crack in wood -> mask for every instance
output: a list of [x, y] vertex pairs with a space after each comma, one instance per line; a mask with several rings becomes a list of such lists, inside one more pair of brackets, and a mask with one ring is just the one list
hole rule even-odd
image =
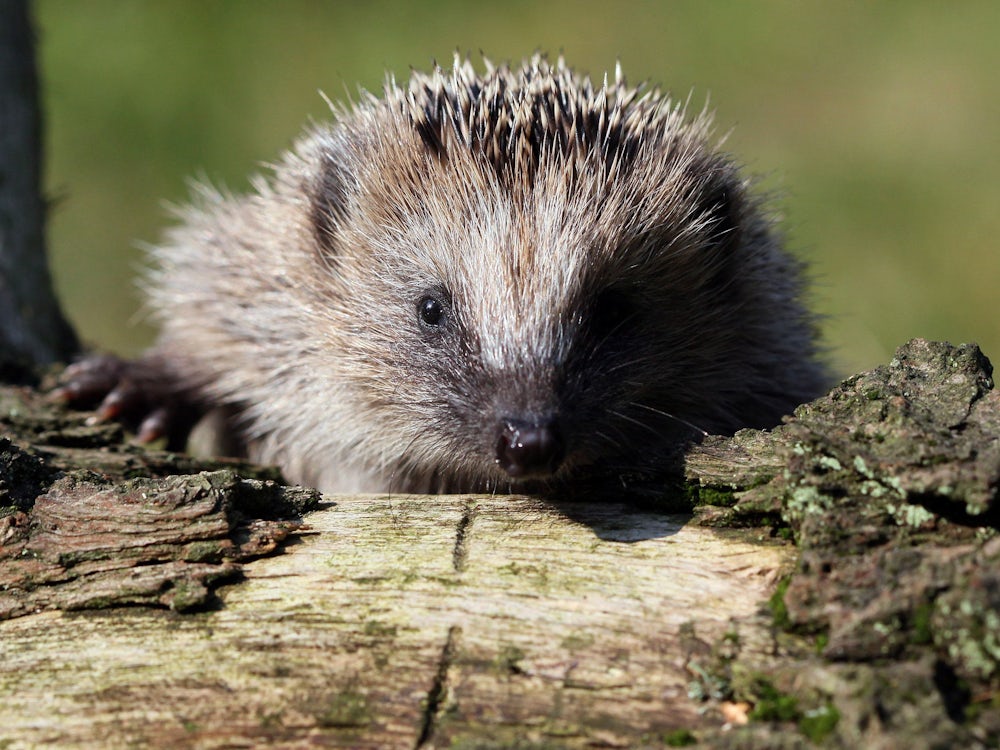
[[458, 523], [456, 531], [456, 538], [452, 557], [453, 567], [456, 572], [462, 572], [466, 564], [468, 552], [468, 536], [474, 519], [477, 513], [477, 504], [473, 501], [469, 501], [465, 503], [462, 516]]
[[436, 674], [430, 690], [427, 696], [422, 717], [421, 730], [415, 746], [415, 750], [427, 747], [436, 730], [441, 716], [445, 711], [449, 689], [449, 672], [455, 657], [463, 629], [459, 626], [453, 625], [449, 629], [446, 641], [439, 660]]

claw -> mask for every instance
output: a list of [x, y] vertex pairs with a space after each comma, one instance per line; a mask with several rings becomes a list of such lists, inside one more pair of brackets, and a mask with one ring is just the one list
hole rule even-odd
[[120, 420], [127, 428], [137, 427], [136, 442], [149, 443], [167, 436], [169, 445], [182, 450], [188, 434], [200, 415], [198, 408], [185, 401], [178, 390], [173, 389], [171, 380], [165, 376], [158, 362], [145, 359], [126, 361], [110, 355], [90, 356], [67, 367], [60, 377], [60, 383], [47, 397], [55, 402], [62, 402], [77, 408], [95, 405], [94, 413], [86, 419], [90, 425]]
[[60, 377], [61, 385], [51, 392], [49, 396], [50, 400], [68, 403], [77, 403], [96, 401], [115, 389], [123, 375], [124, 363], [118, 358], [106, 354], [87, 358], [69, 365]]
[[96, 411], [98, 419], [102, 421], [108, 421], [119, 418], [123, 413], [141, 404], [143, 399], [143, 394], [132, 382], [125, 380], [116, 385], [104, 398]]
[[171, 420], [171, 413], [169, 409], [165, 407], [161, 407], [156, 409], [143, 419], [139, 427], [136, 438], [137, 442], [145, 444], [152, 442], [162, 437], [167, 434]]

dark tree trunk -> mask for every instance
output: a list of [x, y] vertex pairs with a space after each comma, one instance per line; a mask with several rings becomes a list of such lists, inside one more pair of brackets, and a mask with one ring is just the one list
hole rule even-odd
[[41, 195], [41, 121], [38, 99], [38, 80], [35, 60], [34, 39], [27, 0], [0, 0], [0, 363], [44, 364], [68, 358], [78, 349], [76, 336], [64, 317], [53, 292], [45, 248], [44, 224], [46, 207]]

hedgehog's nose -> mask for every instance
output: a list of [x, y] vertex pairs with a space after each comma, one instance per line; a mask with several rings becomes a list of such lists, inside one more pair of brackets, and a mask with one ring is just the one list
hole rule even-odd
[[564, 443], [559, 429], [554, 420], [531, 422], [515, 419], [505, 419], [501, 421], [496, 448], [496, 462], [507, 474], [516, 479], [551, 476], [558, 468], [564, 456]]

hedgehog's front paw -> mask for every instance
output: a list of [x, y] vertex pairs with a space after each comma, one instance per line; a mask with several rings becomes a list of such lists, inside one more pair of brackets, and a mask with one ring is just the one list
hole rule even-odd
[[166, 436], [172, 444], [178, 439], [183, 441], [192, 423], [191, 408], [180, 400], [151, 363], [145, 360], [125, 360], [113, 355], [95, 353], [69, 365], [59, 377], [59, 385], [50, 393], [50, 398], [78, 408], [96, 407], [94, 414], [90, 419], [95, 422], [117, 420], [135, 429], [137, 442], [148, 443]]

